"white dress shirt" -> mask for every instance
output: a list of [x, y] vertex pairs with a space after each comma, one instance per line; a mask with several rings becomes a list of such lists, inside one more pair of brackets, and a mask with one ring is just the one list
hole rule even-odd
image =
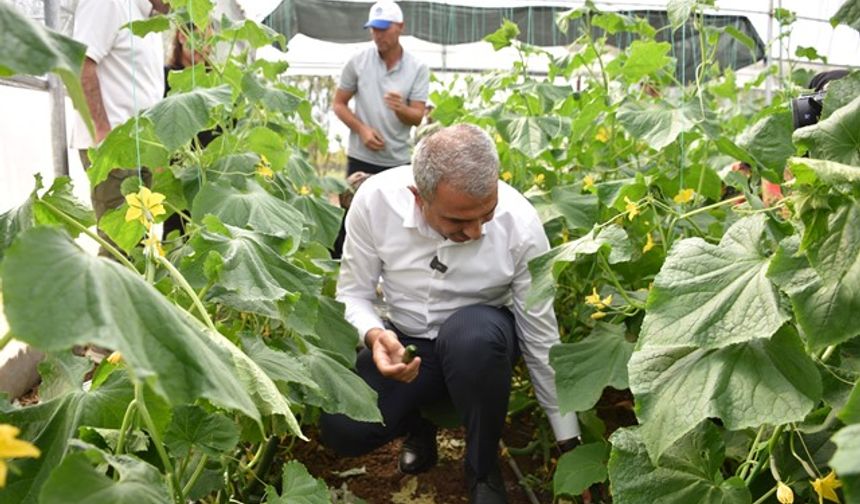
[[[499, 182], [497, 206], [492, 220], [484, 224], [481, 239], [458, 243], [447, 240], [427, 224], [408, 187], [414, 184], [412, 167], [407, 165], [385, 171], [368, 179], [357, 192], [346, 219], [347, 236], [344, 247], [336, 298], [346, 305], [346, 318], [357, 330], [361, 344], [368, 329], [385, 327], [374, 309], [377, 286], [381, 278], [385, 303], [390, 319], [396, 327], [409, 336], [434, 339], [443, 323], [459, 308], [477, 304], [510, 308], [515, 316], [520, 348], [534, 384], [538, 401], [546, 412], [557, 439], [564, 440], [581, 434], [575, 413], [560, 415], [553, 371], [548, 360], [549, 348], [559, 342], [557, 323], [551, 298], [526, 310], [525, 302], [531, 279], [527, 262], [550, 248], [535, 208], [521, 194], [504, 182]], [[435, 257], [447, 267], [445, 274], [429, 266]]]

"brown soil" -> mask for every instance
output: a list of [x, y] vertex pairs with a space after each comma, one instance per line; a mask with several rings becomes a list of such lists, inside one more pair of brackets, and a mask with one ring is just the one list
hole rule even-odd
[[[438, 437], [440, 456], [439, 464], [427, 472], [416, 476], [404, 475], [398, 472], [396, 462], [402, 441], [396, 440], [365, 456], [349, 458], [343, 458], [316, 442], [314, 432], [310, 432], [311, 441], [294, 447], [292, 456], [303, 463], [314, 476], [323, 479], [329, 487], [336, 490], [335, 503], [352, 503], [364, 501], [371, 504], [455, 504], [468, 502], [463, 473], [464, 431], [459, 429], [440, 429]], [[534, 493], [540, 504], [552, 503], [552, 476], [560, 452], [553, 446], [546, 462], [540, 447], [529, 455], [517, 455], [512, 458]], [[628, 391], [619, 391], [607, 388], [596, 408], [598, 415], [607, 425], [607, 437], [618, 428], [636, 423], [632, 410], [632, 397]], [[521, 447], [528, 445], [534, 435], [535, 425], [529, 414], [511, 418], [502, 439], [508, 446]], [[508, 458], [504, 457], [500, 461], [510, 504], [530, 504], [531, 501], [509, 465]], [[587, 496], [576, 501], [585, 503], [610, 502], [607, 489], [601, 484], [593, 489], [593, 497]]]

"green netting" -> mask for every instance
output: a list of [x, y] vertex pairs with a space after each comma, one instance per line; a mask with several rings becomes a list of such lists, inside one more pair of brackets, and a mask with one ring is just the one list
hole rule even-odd
[[[568, 33], [561, 32], [556, 24], [557, 15], [570, 9], [556, 6], [528, 6], [512, 8], [490, 8], [450, 5], [428, 1], [420, 2], [401, 2], [407, 34], [433, 43], [448, 45], [476, 42], [497, 29], [505, 18], [515, 22], [521, 30], [520, 40], [538, 46], [568, 45], [581, 34], [582, 26], [580, 22], [571, 22]], [[372, 2], [352, 2], [332, 0], [285, 0], [264, 22], [289, 39], [299, 33], [313, 38], [340, 43], [368, 41], [368, 34], [362, 27]], [[725, 33], [718, 40], [717, 61], [724, 68], [742, 68], [763, 59], [765, 54], [765, 46], [748, 19], [742, 16], [718, 15], [707, 14], [704, 18], [706, 26], [718, 27], [732, 26], [754, 41], [754, 47], [750, 49], [735, 38]], [[682, 81], [688, 82], [695, 77], [695, 69], [701, 60], [697, 46], [699, 35], [691, 20], [681, 29], [684, 36], [674, 36], [671, 29], [660, 30], [656, 38], [673, 44], [674, 54], [687, 54], [687, 59], [678, 58], [677, 74]], [[631, 16], [645, 18], [655, 28], [667, 27], [669, 23], [665, 10], [631, 10], [622, 13]], [[608, 36], [608, 43], [623, 50], [635, 39], [627, 32]]]

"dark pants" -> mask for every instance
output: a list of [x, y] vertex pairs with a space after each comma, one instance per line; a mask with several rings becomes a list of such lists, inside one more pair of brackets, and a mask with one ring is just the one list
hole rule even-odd
[[413, 338], [398, 333], [402, 344], [415, 344], [422, 360], [418, 376], [411, 384], [384, 378], [378, 371], [368, 349], [362, 349], [357, 359], [357, 373], [378, 393], [378, 405], [384, 420], [383, 424], [355, 421], [343, 415], [322, 414], [320, 421], [322, 443], [345, 456], [357, 456], [371, 451], [382, 445], [415, 429], [421, 423], [420, 408], [449, 397], [466, 427], [466, 465], [479, 478], [486, 476], [497, 465], [497, 452], [507, 411], [513, 366], [519, 356], [514, 318], [509, 309], [475, 305], [458, 310], [442, 326], [436, 340]]
[[[351, 157], [347, 157], [347, 177], [357, 172], [364, 172], [370, 174], [377, 174], [394, 166], [382, 166], [369, 163]], [[338, 235], [331, 251], [332, 258], [337, 259], [341, 258], [346, 234], [345, 227], [346, 209], [343, 217]]]

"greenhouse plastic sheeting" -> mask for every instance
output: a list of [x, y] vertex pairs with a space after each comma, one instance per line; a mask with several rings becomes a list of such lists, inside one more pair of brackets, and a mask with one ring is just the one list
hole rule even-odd
[[[518, 24], [521, 33], [520, 40], [537, 46], [556, 46], [569, 44], [580, 34], [581, 26], [578, 21], [570, 22], [569, 34], [561, 33], [556, 24], [557, 15], [570, 9], [562, 6], [530, 6], [499, 8], [489, 8], [443, 4], [430, 1], [401, 3], [408, 34], [433, 43], [451, 45], [475, 42], [499, 28], [506, 18]], [[320, 0], [286, 0], [264, 22], [289, 39], [298, 33], [321, 40], [343, 43], [368, 41], [368, 33], [361, 27], [372, 2], [363, 2]], [[719, 42], [717, 59], [724, 68], [742, 68], [763, 59], [765, 54], [764, 44], [749, 20], [745, 16], [705, 14], [705, 24], [717, 27], [732, 26], [753, 40], [754, 48], [750, 49], [728, 34], [723, 34]], [[657, 40], [672, 42], [677, 60], [677, 75], [688, 81], [693, 78], [699, 57], [698, 32], [694, 28], [691, 20], [685, 26], [675, 31], [663, 30], [656, 35]], [[669, 24], [666, 12], [661, 10], [625, 10], [618, 13], [646, 18], [653, 27], [660, 28]], [[620, 49], [626, 48], [635, 38], [629, 33], [609, 35], [608, 43]]]

